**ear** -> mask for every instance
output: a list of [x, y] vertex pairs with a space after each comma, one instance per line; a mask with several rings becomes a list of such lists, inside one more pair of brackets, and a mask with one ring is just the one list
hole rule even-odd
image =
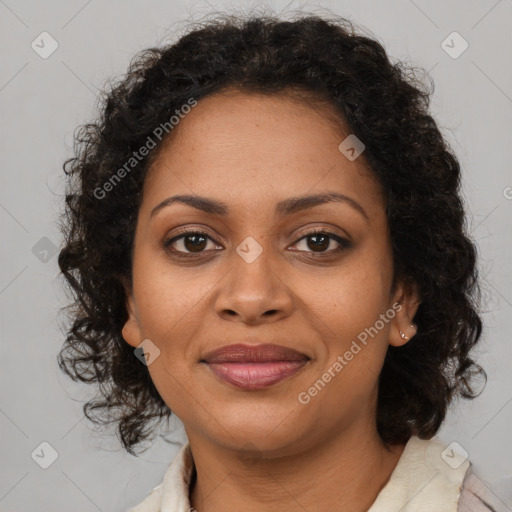
[[389, 344], [396, 347], [405, 345], [417, 332], [417, 326], [414, 324], [413, 319], [421, 302], [417, 284], [411, 279], [402, 280], [397, 286], [392, 303], [396, 314], [390, 322]]
[[133, 290], [124, 281], [123, 285], [125, 289], [126, 302], [125, 302], [128, 315], [128, 318], [122, 330], [122, 335], [125, 341], [130, 345], [137, 348], [140, 344], [142, 339], [141, 335], [141, 331], [138, 320], [136, 306], [133, 294]]

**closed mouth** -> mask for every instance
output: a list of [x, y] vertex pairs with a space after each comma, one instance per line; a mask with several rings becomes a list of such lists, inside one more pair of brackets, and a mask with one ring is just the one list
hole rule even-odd
[[265, 344], [253, 346], [239, 344], [222, 347], [205, 355], [200, 362], [206, 363], [212, 372], [223, 381], [246, 390], [255, 390], [269, 387], [294, 375], [311, 360], [308, 356], [293, 349], [277, 345]]

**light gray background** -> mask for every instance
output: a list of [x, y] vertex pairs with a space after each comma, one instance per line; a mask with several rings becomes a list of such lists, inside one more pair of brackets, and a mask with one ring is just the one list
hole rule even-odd
[[[173, 39], [187, 28], [183, 20], [197, 20], [213, 10], [231, 10], [232, 2], [56, 0], [45, 2], [0, 0], [0, 33], [1, 45], [0, 92], [2, 157], [0, 198], [1, 248], [0, 291], [2, 358], [0, 410], [0, 510], [13, 512], [40, 510], [87, 512], [125, 511], [143, 499], [160, 480], [178, 448], [159, 440], [138, 459], [123, 452], [113, 436], [92, 433], [81, 411], [82, 402], [92, 390], [72, 383], [57, 369], [56, 355], [63, 341], [57, 314], [66, 301], [58, 275], [57, 254], [43, 254], [38, 244], [61, 243], [55, 222], [62, 203], [62, 161], [70, 156], [74, 128], [95, 116], [96, 95], [109, 77], [123, 74], [131, 58], [138, 50]], [[393, 59], [404, 59], [431, 71], [436, 87], [431, 109], [462, 164], [471, 231], [478, 243], [485, 304], [485, 331], [479, 354], [489, 376], [487, 388], [479, 399], [454, 407], [439, 435], [446, 444], [457, 441], [468, 453], [480, 478], [501, 500], [501, 510], [512, 510], [512, 406], [511, 345], [512, 317], [511, 237], [512, 189], [511, 156], [512, 90], [511, 44], [512, 8], [511, 0], [440, 0], [340, 1], [290, 4], [286, 12], [302, 7], [322, 14], [321, 5], [368, 28], [383, 44]], [[42, 31], [48, 31], [60, 46], [48, 59], [42, 59], [30, 46]], [[469, 43], [469, 48], [455, 60], [446, 53], [440, 43], [455, 30]], [[44, 440], [58, 452], [58, 459], [47, 469], [40, 468], [30, 455]], [[268, 2], [277, 12], [286, 8], [286, 1]], [[185, 441], [179, 424], [173, 438]], [[237, 8], [251, 6], [240, 1]]]

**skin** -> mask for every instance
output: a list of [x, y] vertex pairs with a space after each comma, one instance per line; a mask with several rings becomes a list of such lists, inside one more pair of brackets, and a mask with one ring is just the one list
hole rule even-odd
[[[419, 303], [417, 287], [400, 282], [392, 294], [393, 260], [382, 192], [362, 156], [350, 162], [337, 147], [349, 133], [325, 106], [282, 94], [266, 96], [228, 90], [201, 100], [179, 124], [147, 175], [136, 228], [132, 287], [127, 289], [128, 318], [122, 336], [134, 348], [148, 337], [161, 352], [147, 367], [158, 391], [173, 412], [184, 422], [198, 476], [190, 492], [191, 505], [199, 512], [239, 511], [366, 511], [388, 480], [405, 446], [385, 446], [376, 429], [377, 380], [388, 347], [406, 344], [398, 330], [410, 338], [416, 333], [411, 323]], [[281, 344], [307, 354], [312, 359], [296, 374], [268, 389], [246, 391], [221, 381], [199, 360], [207, 352], [236, 342]], [[298, 401], [298, 394], [308, 390], [364, 330], [372, 325], [398, 301], [403, 307], [306, 406]], [[276, 203], [290, 197], [334, 191], [352, 198], [365, 210], [367, 217], [347, 202], [330, 202], [281, 217], [274, 212]], [[226, 215], [209, 214], [179, 202], [163, 208], [151, 218], [151, 209], [174, 194], [190, 194], [222, 201], [231, 211]], [[209, 236], [195, 253], [191, 238], [181, 238], [165, 250], [161, 243], [179, 234], [182, 227], [195, 228]], [[258, 258], [249, 264], [235, 250], [249, 236], [263, 248]], [[353, 245], [336, 254], [339, 243], [331, 237], [323, 243], [305, 235], [318, 228], [350, 240]], [[172, 249], [193, 255], [189, 260], [176, 256]]]

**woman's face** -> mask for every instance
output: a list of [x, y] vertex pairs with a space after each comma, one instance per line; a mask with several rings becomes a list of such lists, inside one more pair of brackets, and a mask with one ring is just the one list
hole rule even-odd
[[[203, 99], [182, 120], [146, 178], [136, 229], [133, 268], [133, 287], [128, 297], [129, 317], [122, 334], [134, 348], [142, 344], [149, 356], [148, 371], [163, 399], [184, 424], [189, 437], [196, 435], [227, 448], [239, 449], [249, 441], [260, 450], [283, 453], [308, 446], [352, 428], [374, 426], [378, 377], [388, 345], [404, 344], [399, 329], [411, 338], [410, 322], [416, 310], [417, 296], [400, 284], [391, 295], [393, 261], [382, 192], [360, 156], [352, 161], [338, 147], [350, 133], [331, 120], [326, 109], [281, 95], [263, 96], [230, 91]], [[240, 343], [248, 345], [274, 344], [300, 352], [308, 361], [299, 363], [208, 364], [204, 357], [219, 347]], [[196, 207], [177, 200], [154, 210], [160, 203], [176, 195], [194, 196]], [[341, 200], [297, 201], [302, 197], [336, 193]], [[267, 372], [277, 372], [279, 381], [262, 383]], [[164, 247], [165, 242], [183, 234], [183, 229], [203, 235], [186, 234]], [[214, 369], [226, 371], [231, 381], [220, 378]], [[285, 366], [294, 372], [280, 374]]]

